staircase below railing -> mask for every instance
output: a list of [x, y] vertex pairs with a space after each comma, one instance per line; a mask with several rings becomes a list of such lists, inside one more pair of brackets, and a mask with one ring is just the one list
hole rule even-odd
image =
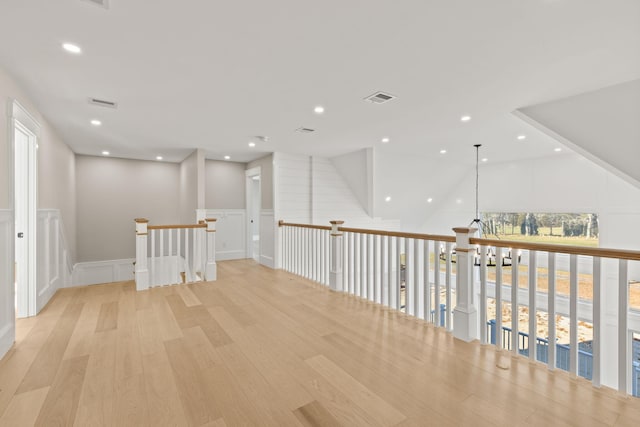
[[216, 219], [207, 219], [199, 224], [185, 225], [149, 225], [147, 219], [139, 218], [135, 220], [136, 226], [136, 247], [135, 278], [137, 290], [144, 290], [150, 287], [204, 281], [216, 281], [215, 240], [215, 227]]
[[[549, 369], [563, 368], [573, 377], [581, 376], [590, 379], [597, 388], [603, 384], [627, 394], [637, 395], [640, 353], [631, 349], [640, 347], [640, 252], [636, 251], [528, 243], [474, 238], [475, 229], [466, 227], [455, 228], [456, 236], [447, 236], [349, 228], [342, 226], [342, 221], [332, 221], [330, 226], [291, 224], [280, 220], [281, 264], [283, 269], [328, 286], [333, 290], [347, 293], [410, 315], [451, 331], [456, 338], [466, 341], [479, 340], [515, 357], [528, 357], [531, 361], [546, 363]], [[518, 331], [518, 344], [512, 343], [512, 331]], [[492, 317], [493, 330], [486, 327]], [[529, 337], [537, 343], [530, 346]]]

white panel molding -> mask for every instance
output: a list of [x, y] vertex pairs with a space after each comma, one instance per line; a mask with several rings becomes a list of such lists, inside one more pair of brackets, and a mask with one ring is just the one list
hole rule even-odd
[[0, 359], [4, 356], [14, 343], [15, 339], [15, 306], [13, 280], [13, 213], [9, 210], [0, 210], [0, 285], [0, 322]]
[[98, 284], [134, 280], [134, 269], [133, 264], [135, 258], [126, 259], [99, 261], [78, 263], [74, 265], [72, 276], [71, 286], [78, 286]]
[[200, 220], [207, 218], [216, 218], [216, 260], [219, 261], [241, 259], [246, 259], [246, 209], [199, 209], [197, 212], [197, 219]]
[[276, 243], [275, 238], [276, 234], [276, 230], [278, 226], [275, 217], [274, 210], [261, 210], [260, 219], [260, 264], [261, 264], [273, 269], [276, 265], [275, 261]]

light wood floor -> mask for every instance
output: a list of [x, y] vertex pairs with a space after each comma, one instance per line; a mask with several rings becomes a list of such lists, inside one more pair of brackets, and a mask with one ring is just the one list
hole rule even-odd
[[252, 261], [219, 262], [218, 282], [160, 288], [137, 293], [132, 282], [60, 290], [38, 317], [18, 321], [18, 342], [0, 364], [0, 426], [52, 425], [217, 426], [388, 426], [601, 425], [640, 426], [640, 399], [624, 398], [609, 389], [597, 390], [584, 380], [573, 380], [563, 373], [551, 373], [543, 366], [504, 356], [511, 369], [496, 369], [497, 355], [493, 348], [456, 341], [447, 333], [409, 317], [345, 295], [332, 293], [320, 286], [288, 274], [259, 266]]

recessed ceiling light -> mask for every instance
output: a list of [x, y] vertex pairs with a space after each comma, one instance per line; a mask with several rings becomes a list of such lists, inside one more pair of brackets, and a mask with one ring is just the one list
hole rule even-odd
[[562, 148], [558, 148], [560, 147], [556, 148], [553, 150], [556, 152], [561, 152], [562, 150]]
[[433, 198], [428, 198], [427, 201], [429, 203], [431, 203], [433, 200]]
[[317, 114], [321, 114], [324, 113], [325, 110], [323, 106], [317, 106], [314, 108], [314, 112]]
[[456, 203], [459, 204], [463, 203], [462, 202], [462, 199], [456, 199]]
[[99, 126], [103, 123], [100, 120], [94, 119], [89, 122], [94, 126]]
[[482, 158], [481, 161], [483, 162], [487, 162], [488, 160], [488, 158]]
[[82, 51], [82, 49], [78, 46], [74, 44], [70, 43], [64, 43], [62, 46], [64, 50], [65, 50], [70, 53], [76, 54], [80, 54]]
[[257, 145], [253, 142], [249, 142], [248, 145], [248, 146], [252, 148], [256, 146]]
[[387, 143], [391, 140], [387, 137], [383, 138], [382, 138], [381, 142], [383, 143]]
[[230, 160], [231, 157], [229, 155], [225, 155], [224, 158], [226, 160]]
[[385, 202], [387, 202], [391, 201], [391, 197], [390, 196], [386, 196], [388, 197], [385, 197]]
[[526, 135], [518, 135], [517, 138], [519, 140], [524, 140], [526, 139]]
[[447, 152], [447, 150], [443, 149], [441, 151], [440, 149], [440, 154], [446, 154]]
[[163, 158], [162, 156], [156, 156], [156, 160], [160, 161], [164, 159]]
[[463, 122], [467, 122], [471, 120], [471, 116], [465, 115], [460, 118], [460, 120]]
[[111, 155], [110, 154], [110, 152], [105, 150], [106, 151], [102, 151], [102, 155], [107, 156]]

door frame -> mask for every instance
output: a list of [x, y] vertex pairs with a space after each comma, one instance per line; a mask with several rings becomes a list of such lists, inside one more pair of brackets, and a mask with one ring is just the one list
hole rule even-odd
[[17, 234], [18, 230], [15, 230], [15, 221], [17, 174], [15, 167], [17, 151], [16, 142], [16, 131], [20, 131], [26, 134], [29, 138], [27, 150], [27, 157], [28, 167], [26, 187], [28, 206], [26, 217], [25, 242], [27, 246], [27, 273], [26, 284], [18, 283], [17, 308], [16, 317], [28, 317], [37, 315], [37, 234], [37, 151], [40, 128], [39, 122], [15, 99], [9, 99], [9, 112], [8, 128], [11, 144], [11, 176], [10, 201], [14, 216], [12, 227], [13, 231], [13, 265], [16, 265], [15, 253]]
[[[253, 177], [258, 176], [261, 178], [261, 166], [255, 167], [245, 171], [245, 176], [246, 178], [245, 183], [246, 187], [245, 191], [246, 201], [246, 231], [247, 229], [246, 238], [246, 254], [247, 258], [254, 258], [253, 247], [253, 237], [252, 216], [254, 208], [253, 203]], [[258, 224], [258, 230], [262, 226], [260, 222]], [[261, 209], [261, 206], [258, 206], [258, 213]], [[257, 254], [259, 260], [260, 253]]]

